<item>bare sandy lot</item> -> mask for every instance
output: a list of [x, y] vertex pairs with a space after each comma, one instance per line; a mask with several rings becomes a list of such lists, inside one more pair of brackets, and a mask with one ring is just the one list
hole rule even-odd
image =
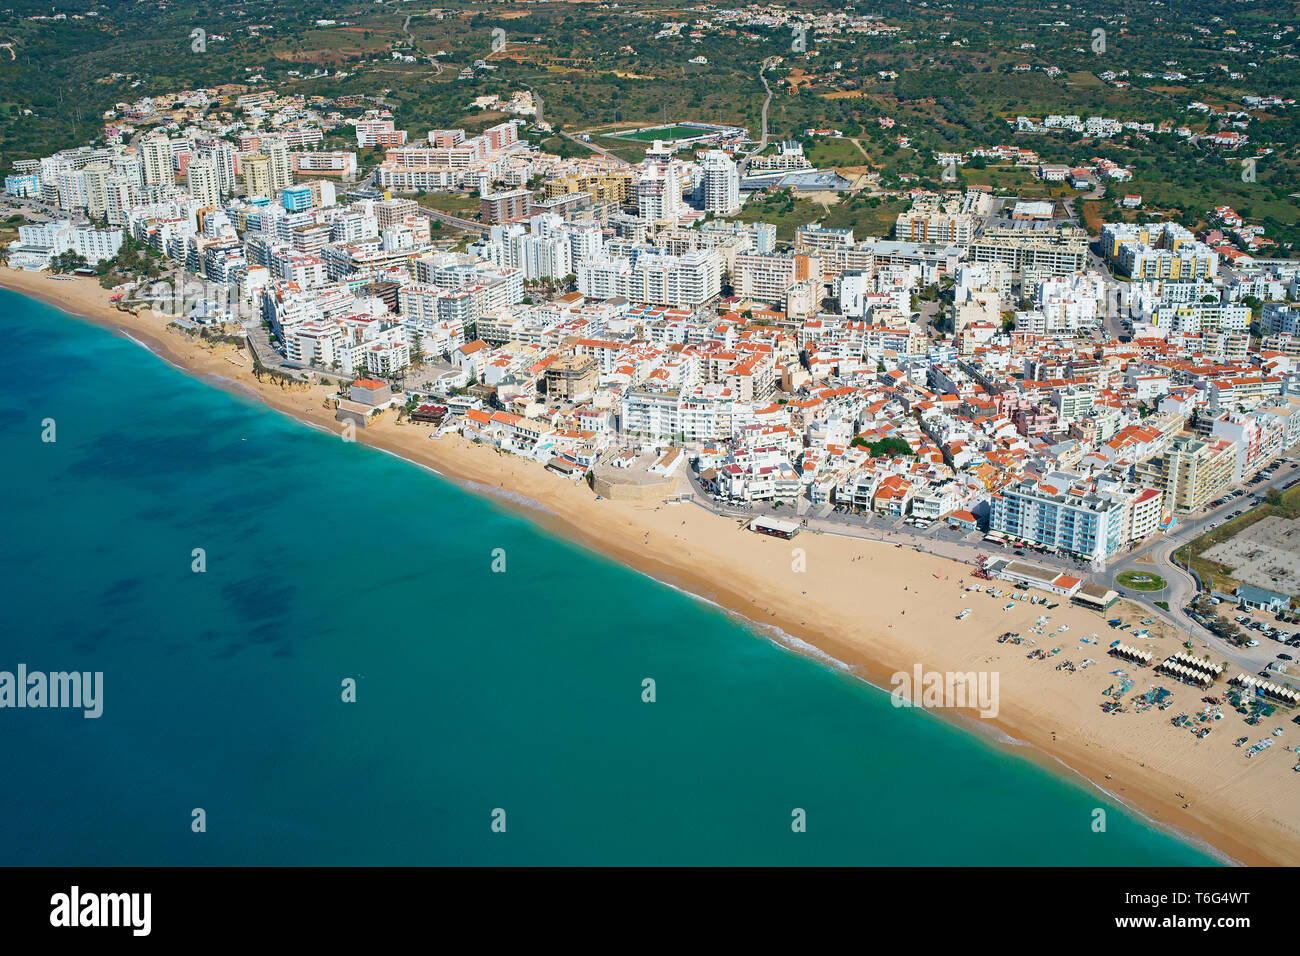
[[1204, 552], [1204, 556], [1233, 569], [1233, 577], [1242, 582], [1289, 595], [1300, 594], [1300, 520], [1272, 515], [1256, 522], [1227, 540]]

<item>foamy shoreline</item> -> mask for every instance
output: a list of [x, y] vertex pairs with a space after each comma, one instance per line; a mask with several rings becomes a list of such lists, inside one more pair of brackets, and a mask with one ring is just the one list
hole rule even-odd
[[[1065, 605], [1052, 613], [1052, 625], [1068, 623], [1072, 638], [1048, 633], [1039, 646], [1062, 643], [1062, 656], [1096, 655], [1091, 669], [1068, 675], [1024, 658], [1023, 649], [994, 642], [997, 632], [1024, 629], [1040, 609], [1018, 608], [1006, 615], [987, 595], [961, 594], [957, 582], [969, 577], [969, 567], [887, 544], [833, 535], [804, 534], [793, 544], [806, 550], [810, 574], [791, 572], [788, 542], [757, 538], [730, 521], [689, 505], [635, 506], [603, 499], [532, 464], [452, 436], [430, 441], [425, 427], [385, 421], [357, 431], [357, 439], [495, 500], [580, 545], [719, 607], [765, 638], [888, 692], [888, 675], [920, 661], [930, 668], [957, 671], [996, 668], [1003, 676], [1003, 705], [997, 720], [975, 720], [958, 713], [937, 715], [1070, 778], [1076, 776], [1162, 829], [1228, 860], [1253, 864], [1300, 864], [1300, 807], [1289, 755], [1275, 747], [1270, 760], [1246, 761], [1227, 739], [1233, 735], [1263, 736], [1275, 722], [1236, 732], [1240, 719], [1230, 713], [1211, 737], [1198, 741], [1168, 723], [1167, 714], [1102, 715], [1099, 692], [1116, 666], [1100, 644], [1083, 651], [1069, 646], [1088, 633], [1108, 634], [1099, 615]], [[332, 387], [285, 390], [223, 360], [224, 351], [166, 329], [167, 318], [119, 312], [93, 280], [51, 281], [40, 276], [0, 269], [0, 285], [126, 335], [173, 366], [238, 394], [251, 397], [318, 430], [339, 434], [324, 401]], [[1173, 683], [1179, 708], [1194, 712], [1194, 690]], [[955, 623], [955, 609], [973, 607], [970, 619]], [[1162, 652], [1176, 647], [1167, 638], [1157, 645]]]

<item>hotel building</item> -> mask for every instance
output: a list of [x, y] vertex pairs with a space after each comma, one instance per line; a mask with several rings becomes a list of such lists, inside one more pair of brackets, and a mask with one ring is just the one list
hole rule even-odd
[[993, 495], [990, 517], [990, 531], [1028, 544], [1062, 551], [1089, 560], [1100, 560], [1116, 552], [1125, 542], [1122, 534], [1124, 507], [1111, 497], [1099, 495], [1080, 484], [1075, 477], [1059, 473], [1047, 476], [1041, 483], [1026, 479]]

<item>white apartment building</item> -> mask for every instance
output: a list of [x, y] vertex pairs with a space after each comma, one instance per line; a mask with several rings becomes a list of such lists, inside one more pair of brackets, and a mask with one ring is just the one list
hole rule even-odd
[[216, 174], [219, 194], [223, 198], [233, 195], [238, 182], [235, 172], [235, 150], [231, 144], [220, 140], [209, 142], [200, 142], [197, 147], [196, 156], [211, 164]]
[[638, 209], [641, 219], [647, 223], [666, 222], [676, 225], [682, 213], [681, 189], [674, 161], [663, 163], [648, 162], [636, 187]]
[[1279, 334], [1294, 335], [1300, 334], [1300, 307], [1273, 303], [1263, 305], [1261, 316], [1261, 325], [1263, 333], [1267, 335], [1275, 335]]
[[622, 297], [634, 303], [679, 306], [700, 306], [717, 297], [721, 289], [721, 261], [717, 250], [692, 250], [678, 257], [648, 252], [641, 254], [634, 265], [626, 259], [607, 257], [577, 264], [578, 291], [588, 298], [599, 299]]
[[467, 286], [450, 289], [419, 283], [411, 283], [402, 286], [398, 291], [399, 305], [403, 324], [413, 331], [429, 332], [445, 323], [451, 323], [462, 331], [464, 326], [474, 322], [484, 313], [483, 287]]
[[565, 235], [541, 235], [529, 234], [513, 238], [516, 250], [513, 256], [514, 266], [522, 271], [524, 279], [530, 281], [548, 278], [559, 279], [572, 273], [571, 244]]
[[657, 391], [634, 389], [628, 392], [620, 405], [620, 427], [627, 432], [648, 437], [692, 441], [720, 441], [732, 438], [733, 414], [736, 396], [733, 390], [723, 385], [713, 384], [697, 387], [689, 393], [673, 390]]
[[722, 216], [731, 216], [740, 209], [740, 178], [737, 166], [727, 154], [720, 150], [711, 150], [706, 153], [702, 163], [703, 175], [704, 210]]
[[196, 158], [190, 160], [186, 170], [187, 184], [191, 196], [203, 206], [218, 206], [221, 199], [220, 182], [217, 171], [211, 162], [205, 159]]
[[1196, 303], [1162, 305], [1156, 308], [1151, 317], [1151, 323], [1157, 327], [1177, 332], [1198, 333], [1203, 331], [1228, 332], [1241, 332], [1248, 329], [1251, 321], [1251, 309], [1243, 304]]
[[990, 515], [990, 531], [995, 534], [1064, 552], [1089, 560], [1101, 560], [1115, 553], [1125, 542], [1121, 534], [1124, 510], [1111, 496], [1098, 494], [1080, 483], [1078, 476], [1055, 473], [1047, 476], [1041, 483], [1027, 479], [1004, 488], [993, 497]]
[[797, 253], [779, 255], [737, 254], [733, 276], [734, 293], [743, 298], [752, 298], [771, 303], [783, 303], [789, 288], [800, 280], [812, 279], [817, 282], [825, 282], [822, 261], [819, 256]]
[[152, 135], [142, 139], [139, 148], [145, 186], [170, 185], [175, 183], [174, 168], [174, 145], [166, 136]]
[[1037, 283], [1033, 299], [1036, 310], [1044, 315], [1044, 331], [1051, 333], [1093, 328], [1098, 324], [1101, 318], [1099, 304], [1105, 293], [1104, 283], [1100, 275], [1092, 273], [1077, 273], [1069, 275], [1049, 277]]

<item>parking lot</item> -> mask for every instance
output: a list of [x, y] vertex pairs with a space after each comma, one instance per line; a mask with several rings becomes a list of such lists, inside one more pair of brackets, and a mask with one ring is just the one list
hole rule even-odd
[[[1251, 657], [1255, 660], [1267, 662], [1273, 660], [1279, 661], [1292, 669], [1293, 658], [1300, 658], [1300, 624], [1279, 621], [1275, 615], [1270, 612], [1241, 608], [1224, 601], [1216, 609], [1218, 616], [1224, 620], [1230, 620], [1240, 626], [1248, 647], [1259, 648]], [[1300, 668], [1294, 673], [1300, 677]]]

